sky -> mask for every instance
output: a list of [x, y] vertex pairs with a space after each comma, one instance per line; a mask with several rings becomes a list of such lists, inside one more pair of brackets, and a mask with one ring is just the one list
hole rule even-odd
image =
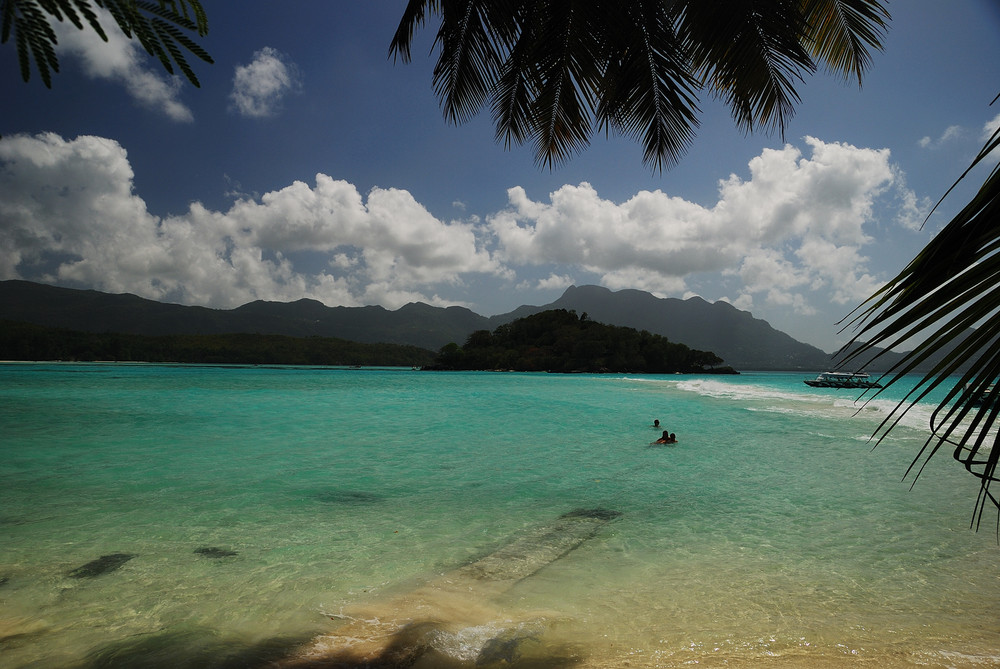
[[135, 43], [110, 30], [107, 44], [90, 31], [58, 26], [60, 70], [47, 90], [37, 75], [22, 83], [13, 42], [0, 47], [0, 280], [20, 279], [214, 308], [232, 308], [258, 299], [287, 302], [310, 297], [331, 306], [381, 305], [392, 310], [410, 302], [463, 306], [487, 316], [554, 301], [572, 284], [644, 290], [659, 296], [726, 301], [800, 340], [832, 352], [852, 335], [838, 322], [899, 271], [970, 198], [992, 164], [978, 169], [926, 219], [932, 207], [969, 165], [1000, 117], [1000, 37], [1000, 0], [898, 0], [887, 3], [893, 22], [862, 87], [821, 70], [797, 86], [801, 101], [783, 134], [742, 134], [724, 104], [704, 94], [697, 137], [679, 164], [661, 173], [642, 164], [642, 147], [625, 137], [597, 135], [587, 149], [551, 169], [535, 164], [532, 147], [496, 144], [488, 110], [461, 126], [446, 122], [431, 85], [433, 24], [419, 32], [410, 64], [392, 60], [387, 49], [406, 1], [299, 0], [295, 2], [203, 0], [210, 31], [200, 42], [216, 62], [191, 61], [202, 87], [169, 75]]

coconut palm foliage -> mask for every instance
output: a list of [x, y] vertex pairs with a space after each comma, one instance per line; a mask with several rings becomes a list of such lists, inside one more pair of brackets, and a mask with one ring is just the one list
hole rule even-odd
[[[952, 450], [953, 456], [981, 482], [972, 522], [977, 528], [989, 503], [1000, 508], [1000, 499], [991, 487], [998, 479], [997, 464], [1000, 457], [1000, 395], [991, 392], [1000, 375], [1000, 188], [1000, 167], [995, 165], [973, 198], [896, 277], [865, 301], [847, 322], [858, 329], [841, 366], [871, 361], [879, 356], [878, 347], [890, 348], [914, 337], [923, 341], [884, 375], [885, 388], [897, 382], [923, 361], [941, 359], [883, 422], [876, 436], [879, 442], [913, 405], [939, 386], [948, 391], [931, 417], [930, 436], [908, 471], [916, 479], [930, 457], [943, 448]], [[961, 179], [1000, 148], [1000, 128], [991, 137]]]
[[22, 78], [26, 82], [30, 79], [32, 61], [46, 87], [52, 87], [52, 74], [60, 71], [56, 51], [57, 37], [51, 21], [67, 21], [82, 31], [89, 25], [105, 42], [108, 38], [95, 7], [107, 10], [114, 19], [119, 29], [130, 39], [134, 36], [151, 56], [158, 58], [168, 73], [173, 74], [175, 65], [193, 85], [199, 86], [198, 79], [186, 59], [185, 51], [208, 63], [213, 63], [211, 56], [190, 37], [189, 32], [204, 37], [208, 31], [207, 18], [199, 0], [0, 0], [0, 43], [7, 43], [13, 35], [17, 51]]
[[533, 143], [537, 162], [551, 168], [587, 146], [593, 133], [613, 131], [643, 143], [645, 163], [659, 170], [674, 165], [689, 147], [698, 124], [699, 98], [705, 91], [726, 101], [741, 130], [783, 130], [799, 99], [794, 87], [821, 65], [845, 77], [860, 80], [871, 62], [869, 48], [880, 49], [890, 15], [878, 0], [617, 0], [410, 0], [391, 43], [390, 54], [409, 62], [416, 29], [436, 14], [441, 22], [434, 41], [438, 54], [432, 81], [447, 120], [460, 124], [490, 105], [498, 140], [509, 146]]

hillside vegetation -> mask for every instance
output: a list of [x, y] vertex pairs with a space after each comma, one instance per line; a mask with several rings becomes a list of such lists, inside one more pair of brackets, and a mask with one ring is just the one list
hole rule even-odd
[[414, 346], [361, 343], [326, 337], [298, 337], [252, 334], [172, 335], [151, 336], [115, 333], [90, 333], [0, 320], [0, 359], [13, 360], [112, 361], [238, 364], [343, 365], [390, 366], [422, 366], [433, 361], [434, 352]]
[[564, 372], [735, 373], [731, 368], [719, 368], [723, 360], [711, 352], [694, 350], [682, 344], [671, 342], [659, 335], [626, 327], [607, 325], [590, 320], [585, 313], [578, 317], [575, 312], [559, 309], [546, 311], [501, 325], [493, 331], [481, 330], [473, 332], [462, 347], [452, 343], [442, 348], [432, 368], [440, 370], [499, 370]]

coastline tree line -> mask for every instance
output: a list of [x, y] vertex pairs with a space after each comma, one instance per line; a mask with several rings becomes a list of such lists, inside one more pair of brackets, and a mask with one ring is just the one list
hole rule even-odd
[[415, 366], [433, 370], [501, 370], [570, 372], [699, 373], [736, 373], [714, 353], [696, 350], [649, 332], [599, 323], [565, 310], [550, 310], [500, 326], [492, 332], [483, 329], [470, 334], [463, 347], [451, 342], [437, 353], [414, 346], [383, 343], [372, 344], [327, 337], [299, 337], [242, 333], [199, 335], [138, 335], [112, 332], [96, 333], [0, 320], [0, 359], [26, 361], [50, 360], [75, 361], [165, 362], [201, 364], [245, 364]]
[[546, 311], [500, 326], [493, 331], [481, 330], [473, 332], [462, 347], [452, 343], [442, 348], [436, 362], [428, 368], [438, 370], [492, 370], [568, 372], [699, 373], [736, 373], [729, 367], [719, 367], [723, 361], [715, 353], [691, 349], [683, 344], [671, 342], [663, 336], [626, 327], [608, 325], [590, 320], [585, 313], [577, 317], [576, 312], [559, 309]]
[[0, 358], [10, 360], [169, 362], [204, 364], [270, 364], [309, 365], [422, 366], [433, 361], [435, 353], [415, 346], [382, 343], [362, 343], [327, 337], [298, 337], [241, 333], [205, 335], [168, 335], [152, 336], [117, 333], [93, 333], [46, 327], [25, 323], [0, 321]]

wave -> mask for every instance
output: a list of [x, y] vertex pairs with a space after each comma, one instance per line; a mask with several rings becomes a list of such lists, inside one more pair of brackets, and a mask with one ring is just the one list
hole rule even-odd
[[[773, 385], [758, 383], [733, 382], [721, 379], [690, 378], [672, 382], [677, 389], [707, 397], [745, 403], [747, 410], [778, 413], [805, 418], [821, 415], [825, 417], [855, 417], [876, 427], [896, 409], [899, 400], [885, 397], [860, 396], [861, 391], [851, 391], [849, 395], [833, 395], [828, 391], [815, 391], [804, 385], [801, 391], [791, 380], [783, 379], [774, 382], [781, 385]], [[918, 403], [908, 409], [898, 422], [902, 426], [928, 433], [931, 417], [936, 405], [929, 403]]]

